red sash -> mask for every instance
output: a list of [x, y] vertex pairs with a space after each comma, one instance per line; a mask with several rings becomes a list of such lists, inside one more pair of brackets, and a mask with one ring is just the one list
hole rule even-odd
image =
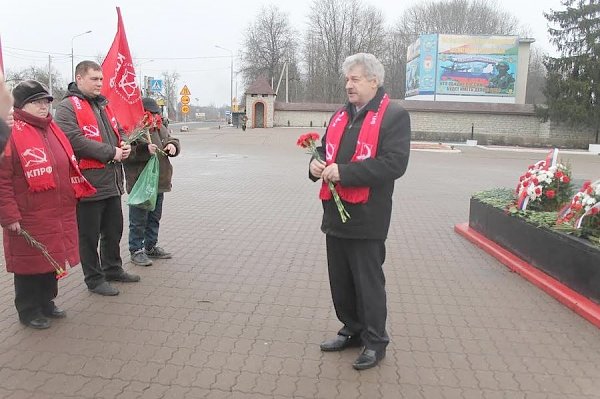
[[[73, 106], [76, 115], [77, 121], [83, 135], [88, 139], [102, 143], [102, 138], [100, 129], [98, 125], [98, 121], [89, 102], [81, 99], [76, 96], [70, 96], [69, 98]], [[82, 158], [79, 162], [79, 166], [82, 170], [91, 169], [100, 169], [105, 168], [105, 164], [95, 159], [88, 159]], [[113, 131], [117, 138], [117, 143], [121, 142], [117, 121], [109, 107], [106, 105], [105, 110], [111, 124]]]
[[[37, 131], [35, 127], [21, 120], [15, 120], [12, 132], [11, 139], [14, 143], [19, 156], [26, 180], [29, 186], [30, 192], [38, 192], [47, 190], [56, 189], [56, 185], [53, 168], [48, 155], [48, 151], [40, 135]], [[76, 198], [86, 197], [95, 194], [96, 190], [81, 173], [70, 143], [66, 136], [54, 121], [51, 121], [49, 125], [49, 132], [52, 132], [58, 140], [68, 157], [70, 162], [70, 181], [75, 192]]]
[[[385, 93], [376, 111], [368, 111], [362, 124], [358, 137], [355, 152], [350, 162], [359, 162], [376, 156], [380, 129], [383, 117], [389, 103], [389, 96]], [[349, 120], [348, 115], [345, 108], [341, 108], [334, 116], [330, 125], [327, 130], [325, 147], [326, 151], [326, 165], [333, 163], [336, 159], [340, 142]], [[360, 203], [365, 203], [369, 200], [370, 189], [368, 186], [358, 187], [344, 187], [337, 183], [336, 188], [339, 195], [344, 201], [355, 204]], [[327, 185], [323, 182], [319, 196], [323, 200], [329, 200], [333, 197]]]

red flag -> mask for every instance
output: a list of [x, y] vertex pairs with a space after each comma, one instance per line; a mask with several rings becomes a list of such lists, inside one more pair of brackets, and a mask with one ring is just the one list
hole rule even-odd
[[130, 132], [141, 122], [144, 112], [141, 97], [131, 56], [119, 7], [117, 7], [118, 21], [118, 27], [116, 35], [109, 51], [102, 65], [104, 80], [104, 84], [102, 89], [102, 93], [109, 101], [110, 106], [119, 122], [126, 132]]
[[1, 37], [0, 39], [0, 72], [4, 75], [3, 55], [2, 52]]

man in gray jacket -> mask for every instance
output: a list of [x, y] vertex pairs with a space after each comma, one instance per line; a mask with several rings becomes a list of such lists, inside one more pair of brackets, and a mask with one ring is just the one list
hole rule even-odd
[[77, 65], [75, 72], [76, 81], [69, 84], [67, 94], [57, 107], [55, 120], [67, 135], [78, 159], [80, 168], [83, 174], [97, 190], [96, 195], [80, 200], [77, 210], [80, 256], [86, 284], [89, 290], [100, 295], [118, 295], [119, 291], [108, 281], [135, 282], [140, 280], [139, 276], [127, 273], [123, 270], [120, 252], [120, 242], [123, 230], [123, 219], [120, 195], [124, 194], [122, 161], [129, 156], [132, 147], [123, 143], [120, 137], [123, 132], [108, 106], [108, 101], [100, 93], [102, 87], [103, 75], [100, 65], [92, 61], [83, 61]]

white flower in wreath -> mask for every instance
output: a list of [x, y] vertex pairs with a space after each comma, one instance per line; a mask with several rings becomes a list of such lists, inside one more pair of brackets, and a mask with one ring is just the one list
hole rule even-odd
[[[542, 188], [538, 185], [530, 185], [527, 190], [527, 193], [529, 197], [535, 200], [536, 199], [541, 195]], [[537, 193], [540, 192], [540, 194]]]
[[583, 204], [587, 206], [591, 206], [595, 204], [596, 203], [596, 199], [592, 197], [588, 197], [584, 199]]

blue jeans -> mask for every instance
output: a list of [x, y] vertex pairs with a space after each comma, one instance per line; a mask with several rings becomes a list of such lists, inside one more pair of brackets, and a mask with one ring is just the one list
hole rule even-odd
[[156, 245], [158, 241], [159, 227], [162, 214], [162, 208], [164, 193], [158, 193], [156, 203], [155, 209], [152, 211], [145, 210], [134, 206], [129, 206], [129, 251], [133, 253], [143, 248], [150, 250]]

